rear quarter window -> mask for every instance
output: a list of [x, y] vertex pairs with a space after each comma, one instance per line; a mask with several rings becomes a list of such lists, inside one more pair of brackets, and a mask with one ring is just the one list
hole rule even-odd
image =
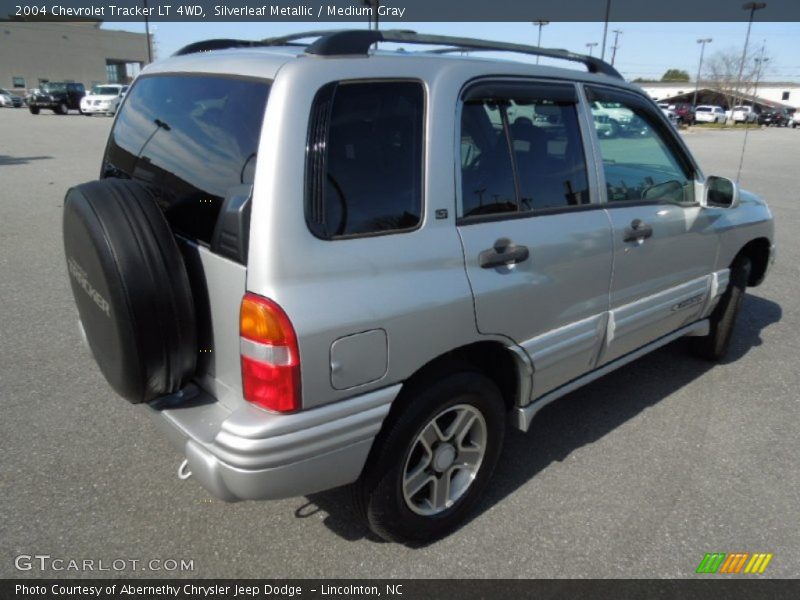
[[144, 182], [151, 190], [175, 232], [209, 244], [224, 197], [232, 187], [253, 182], [256, 154], [270, 85], [269, 81], [210, 75], [153, 75], [139, 78], [128, 92], [110, 137], [103, 165], [102, 177], [132, 178]]
[[422, 213], [423, 142], [424, 94], [422, 83], [415, 81], [371, 81], [367, 82], [340, 82], [327, 85], [317, 93], [312, 110], [308, 135], [306, 173], [306, 221], [311, 232], [319, 238], [328, 239], [392, 233], [412, 230], [420, 225]]

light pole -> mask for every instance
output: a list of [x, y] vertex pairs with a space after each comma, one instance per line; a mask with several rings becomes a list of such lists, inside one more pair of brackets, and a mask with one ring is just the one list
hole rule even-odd
[[614, 45], [612, 47], [613, 53], [612, 51], [611, 65], [614, 66], [615, 62], [616, 52], [619, 47], [618, 41], [619, 35], [623, 33], [622, 30], [616, 29], [612, 31], [615, 35]]
[[711, 43], [714, 40], [711, 38], [703, 38], [697, 39], [697, 43], [701, 45], [701, 50], [700, 57], [696, 79], [696, 83], [695, 88], [692, 105], [694, 107], [696, 107], [697, 101], [697, 97], [702, 66], [705, 46], [707, 43]]
[[[538, 27], [538, 31], [537, 46], [541, 47], [542, 28], [550, 23], [549, 21], [539, 20], [532, 23]], [[536, 60], [536, 64], [539, 64], [540, 56], [537, 55]]]
[[597, 46], [598, 44], [597, 42], [593, 42], [591, 43], [586, 43], [586, 46], [589, 50], [589, 56], [591, 57], [593, 53], [593, 48]]
[[747, 52], [751, 28], [754, 18], [755, 11], [763, 9], [767, 6], [767, 2], [748, 2], [742, 5], [742, 10], [749, 10], [750, 14], [748, 22], [748, 26], [738, 75], [736, 87], [736, 92], [741, 98], [741, 94], [739, 94]]
[[604, 59], [608, 28], [610, 13], [611, 4], [611, 0], [607, 0], [606, 7], [604, 26], [604, 30], [602, 43], [601, 54], [601, 60]]

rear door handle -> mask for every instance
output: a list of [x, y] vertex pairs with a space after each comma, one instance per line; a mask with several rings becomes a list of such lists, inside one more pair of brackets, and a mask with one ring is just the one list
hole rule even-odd
[[625, 229], [625, 234], [623, 240], [626, 242], [638, 242], [650, 237], [653, 235], [653, 231], [652, 227], [646, 224], [640, 219], [634, 219], [631, 223], [630, 227]]
[[500, 266], [506, 266], [526, 261], [529, 256], [529, 249], [523, 245], [518, 245], [508, 238], [500, 238], [494, 244], [493, 248], [482, 251], [479, 255], [479, 264], [481, 268], [492, 268]]

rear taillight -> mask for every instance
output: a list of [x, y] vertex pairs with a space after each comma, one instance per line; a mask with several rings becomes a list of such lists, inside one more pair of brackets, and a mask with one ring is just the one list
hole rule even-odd
[[274, 301], [248, 292], [242, 300], [240, 315], [240, 338], [243, 392], [245, 399], [265, 409], [282, 412], [294, 411], [300, 408], [300, 367], [299, 354], [296, 336], [288, 316]]

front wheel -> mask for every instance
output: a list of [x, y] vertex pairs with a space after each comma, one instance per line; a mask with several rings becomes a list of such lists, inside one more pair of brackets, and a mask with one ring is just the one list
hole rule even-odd
[[29, 105], [29, 112], [34, 115], [38, 115], [40, 111], [40, 110], [38, 106]]
[[692, 350], [695, 355], [710, 361], [718, 361], [724, 358], [728, 351], [733, 331], [752, 268], [750, 258], [742, 257], [736, 260], [731, 268], [729, 285], [710, 317], [710, 331], [707, 336], [692, 338]]
[[431, 541], [450, 533], [466, 519], [487, 485], [501, 452], [505, 429], [505, 413], [503, 399], [496, 385], [481, 373], [465, 371], [452, 374], [409, 392], [407, 399], [401, 399], [403, 408], [386, 427], [386, 435], [379, 438], [362, 476], [354, 487], [356, 503], [366, 517], [372, 531], [387, 540], [405, 543], [422, 543]]

